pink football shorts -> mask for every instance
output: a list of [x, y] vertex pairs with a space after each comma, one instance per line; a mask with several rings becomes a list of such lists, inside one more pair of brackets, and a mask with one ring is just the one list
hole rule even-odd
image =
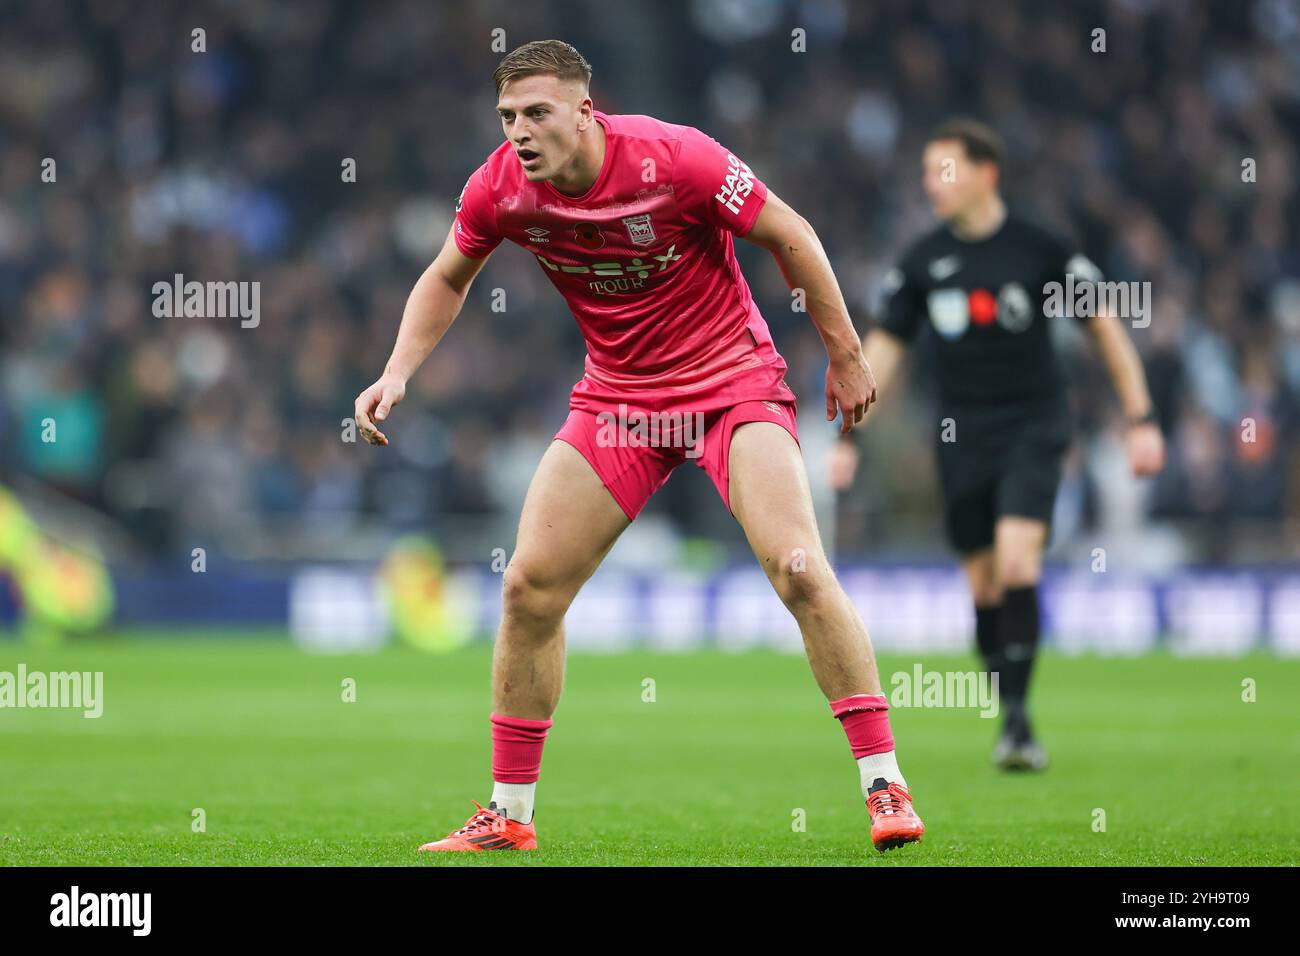
[[628, 517], [633, 520], [678, 465], [689, 460], [705, 470], [730, 511], [728, 454], [732, 435], [737, 426], [751, 422], [772, 422], [783, 426], [798, 443], [795, 400], [751, 400], [708, 411], [687, 411], [671, 413], [611, 403], [597, 411], [573, 409], [555, 438], [573, 446], [586, 458]]

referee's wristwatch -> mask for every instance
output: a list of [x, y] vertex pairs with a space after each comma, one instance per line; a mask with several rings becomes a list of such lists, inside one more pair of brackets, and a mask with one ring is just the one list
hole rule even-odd
[[1158, 417], [1153, 407], [1144, 414], [1140, 416], [1132, 416], [1128, 418], [1128, 427], [1131, 428], [1149, 424], [1156, 424], [1158, 421]]

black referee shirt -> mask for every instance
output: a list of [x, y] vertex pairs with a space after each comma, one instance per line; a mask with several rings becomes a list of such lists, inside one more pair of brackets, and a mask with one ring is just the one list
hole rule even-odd
[[886, 280], [886, 306], [881, 328], [910, 344], [919, 334], [931, 337], [935, 356], [942, 413], [981, 429], [1001, 430], [1027, 421], [1069, 423], [1064, 375], [1054, 349], [1048, 323], [1059, 319], [1045, 314], [1048, 283], [1064, 283], [1069, 272], [1076, 286], [1101, 279], [1099, 270], [1071, 242], [1009, 213], [998, 231], [982, 240], [964, 241], [942, 226], [913, 243]]

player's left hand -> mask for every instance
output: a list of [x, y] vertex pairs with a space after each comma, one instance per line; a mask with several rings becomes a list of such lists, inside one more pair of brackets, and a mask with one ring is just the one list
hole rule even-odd
[[1141, 477], [1152, 476], [1160, 472], [1164, 465], [1165, 457], [1165, 447], [1162, 433], [1156, 423], [1143, 423], [1129, 428], [1126, 437], [1126, 445], [1131, 468], [1135, 476]]
[[858, 348], [839, 357], [832, 357], [826, 373], [826, 405], [827, 421], [834, 421], [837, 413], [841, 415], [840, 434], [846, 434], [865, 417], [870, 404], [876, 400], [876, 385], [874, 377], [862, 351]]

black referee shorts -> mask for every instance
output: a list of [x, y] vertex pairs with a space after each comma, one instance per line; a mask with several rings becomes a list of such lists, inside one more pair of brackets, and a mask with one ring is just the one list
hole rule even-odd
[[1060, 482], [1063, 456], [1069, 445], [1069, 430], [1058, 421], [1027, 423], [992, 434], [958, 434], [956, 442], [938, 441], [939, 472], [945, 501], [945, 524], [949, 540], [958, 553], [967, 554], [992, 546], [996, 521], [1002, 516], [1018, 516], [1041, 520], [1050, 527], [1057, 492]]

